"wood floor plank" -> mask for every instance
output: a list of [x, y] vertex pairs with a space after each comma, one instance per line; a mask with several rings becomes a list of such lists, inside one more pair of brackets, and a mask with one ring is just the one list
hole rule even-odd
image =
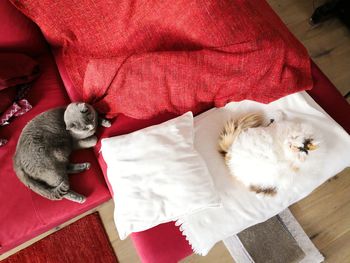
[[[325, 183], [317, 189], [309, 196], [290, 207], [291, 211], [320, 252], [325, 255], [330, 262], [341, 263], [346, 261], [339, 261], [337, 260], [350, 254], [349, 244], [350, 220], [350, 168], [348, 168], [334, 178]], [[334, 248], [336, 243], [338, 247], [338, 252]], [[334, 255], [338, 253], [346, 253], [341, 255]], [[338, 242], [338, 240], [342, 240], [344, 242]]]
[[120, 240], [114, 223], [113, 213], [114, 209], [114, 204], [112, 199], [98, 208], [99, 213], [114, 250], [117, 256], [120, 263], [139, 263], [140, 260], [129, 236], [126, 240]]
[[311, 57], [326, 75], [335, 85], [343, 95], [350, 91], [350, 30], [343, 25], [339, 20], [333, 19], [325, 22], [318, 26], [314, 27], [309, 25], [309, 19], [314, 10], [313, 2], [316, 7], [326, 1], [302, 0], [267, 0], [271, 6], [284, 22], [292, 33], [301, 41], [308, 50]]

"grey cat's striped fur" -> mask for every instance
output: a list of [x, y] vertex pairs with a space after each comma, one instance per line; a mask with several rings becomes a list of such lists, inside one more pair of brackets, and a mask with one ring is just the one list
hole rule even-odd
[[[69, 161], [69, 156], [74, 149], [88, 148], [94, 146], [98, 140], [95, 134], [98, 122], [98, 115], [91, 105], [84, 103], [71, 103], [65, 108], [58, 108], [50, 110], [40, 114], [30, 121], [24, 128], [19, 139], [14, 157], [14, 169], [21, 182], [38, 194], [52, 200], [60, 200], [64, 198], [80, 203], [85, 202], [86, 198], [70, 189], [68, 174], [82, 172], [90, 167], [90, 163], [71, 164]], [[108, 121], [104, 120], [104, 126], [111, 126]]]

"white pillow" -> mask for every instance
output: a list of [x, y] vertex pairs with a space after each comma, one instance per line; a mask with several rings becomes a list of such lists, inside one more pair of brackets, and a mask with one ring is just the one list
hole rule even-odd
[[213, 184], [212, 179], [204, 162], [193, 146], [193, 114], [189, 112], [181, 116], [161, 124], [149, 127], [126, 135], [103, 139], [101, 149], [103, 157], [107, 164], [107, 176], [114, 193], [115, 210], [114, 217], [116, 225], [120, 238], [124, 239], [132, 232], [142, 231], [153, 227], [159, 224], [175, 220], [181, 216], [195, 212], [208, 207], [217, 207], [221, 205]]
[[[216, 243], [253, 225], [262, 222], [279, 213], [290, 205], [308, 195], [318, 186], [350, 165], [350, 136], [305, 92], [301, 92], [284, 97], [267, 105], [252, 101], [245, 101], [229, 103], [225, 108], [213, 109], [200, 115], [195, 118], [195, 147], [205, 161], [212, 176], [223, 205], [222, 207], [203, 210], [195, 214], [185, 216], [177, 221], [192, 246], [194, 251], [204, 256]], [[326, 159], [315, 164], [314, 171], [295, 178], [293, 188], [286, 193], [282, 193], [270, 198], [263, 198], [250, 191], [242, 184], [236, 180], [230, 175], [223, 158], [217, 151], [218, 136], [227, 120], [235, 116], [240, 116], [254, 112], [263, 112], [267, 114], [281, 110], [286, 114], [286, 119], [299, 119], [313, 125], [320, 133], [322, 137], [322, 143], [327, 147]]]

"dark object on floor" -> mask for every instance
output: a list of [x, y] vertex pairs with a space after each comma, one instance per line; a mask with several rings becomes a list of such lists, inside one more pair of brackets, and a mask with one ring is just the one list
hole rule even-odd
[[110, 243], [98, 213], [94, 213], [85, 217], [70, 225], [52, 234], [2, 261], [2, 263], [21, 263], [25, 262], [40, 263], [84, 263], [88, 262], [105, 263], [117, 263], [118, 261], [116, 256]]
[[253, 226], [239, 233], [238, 236], [243, 245], [255, 263], [294, 263], [298, 262], [305, 257], [305, 254], [288, 230], [281, 221], [277, 215], [264, 222]]
[[310, 19], [310, 23], [311, 25], [315, 25], [325, 21], [333, 17], [337, 17], [338, 18], [349, 28], [350, 28], [350, 1], [348, 0], [331, 0], [333, 1], [329, 1], [322, 5], [317, 8], [316, 9], [312, 15]]

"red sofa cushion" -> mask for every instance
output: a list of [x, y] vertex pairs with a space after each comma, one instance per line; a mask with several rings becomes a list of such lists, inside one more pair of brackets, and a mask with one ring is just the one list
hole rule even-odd
[[12, 3], [39, 25], [49, 43], [56, 49], [71, 80], [73, 88], [80, 98], [93, 104], [101, 112], [111, 117], [121, 113], [137, 119], [145, 119], [156, 116], [164, 111], [179, 114], [191, 110], [196, 113], [214, 105], [223, 106], [226, 102], [234, 100], [251, 99], [267, 103], [290, 93], [311, 88], [310, 65], [306, 49], [291, 35], [287, 29], [269, 18], [265, 13], [267, 6], [264, 0], [251, 2], [246, 0], [222, 1], [215, 0], [199, 2], [189, 0], [173, 1], [128, 1], [83, 0], [75, 2], [59, 1], [54, 4], [49, 0], [17, 0]]
[[29, 19], [22, 14], [7, 0], [2, 0], [0, 3], [0, 51], [22, 52], [34, 56], [42, 54], [48, 50], [48, 45], [40, 31], [40, 29]]
[[[110, 194], [104, 180], [100, 168], [92, 150], [86, 150], [77, 152], [73, 154], [73, 161], [79, 162], [84, 162], [89, 161], [92, 165], [90, 170], [80, 174], [72, 175], [71, 179], [72, 187], [74, 190], [87, 196], [87, 201], [83, 204], [74, 203], [66, 200], [58, 201], [50, 201], [36, 194], [22, 184], [17, 178], [12, 167], [12, 157], [15, 151], [18, 138], [25, 124], [35, 116], [40, 113], [48, 109], [59, 106], [67, 105], [69, 100], [66, 94], [55, 65], [53, 57], [47, 53], [39, 57], [38, 61], [41, 67], [41, 75], [34, 83], [28, 94], [28, 100], [33, 105], [33, 109], [21, 116], [16, 118], [8, 125], [0, 127], [0, 138], [6, 138], [9, 142], [0, 148], [1, 177], [0, 190], [0, 254], [84, 212], [97, 206], [110, 198]], [[0, 94], [0, 102], [4, 98]]]
[[308, 92], [319, 105], [336, 121], [350, 134], [350, 104], [345, 100], [341, 94], [337, 89], [326, 76], [318, 67], [316, 64], [312, 63], [312, 73], [314, 84], [314, 88]]

